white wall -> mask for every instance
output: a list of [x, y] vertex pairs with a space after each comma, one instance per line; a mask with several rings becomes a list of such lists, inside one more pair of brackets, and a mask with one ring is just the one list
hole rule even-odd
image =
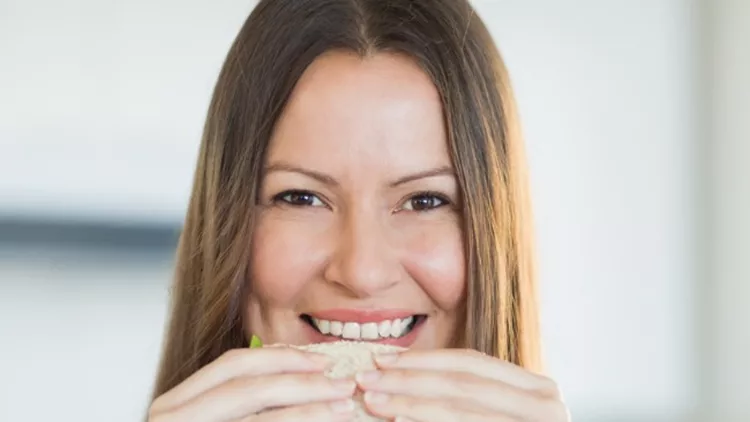
[[228, 47], [254, 2], [241, 0], [215, 2], [164, 0], [155, 1], [49, 0], [3, 0], [0, 4], [0, 138], [0, 213], [57, 217], [172, 221], [181, 217], [187, 201], [198, 144], [211, 90]]
[[66, 422], [139, 422], [145, 414], [159, 354], [170, 270], [170, 258], [158, 252], [156, 256], [107, 253], [93, 251], [28, 249], [15, 250], [0, 247], [0, 360], [0, 421], [17, 422], [57, 421]]
[[[700, 54], [693, 1], [479, 0], [474, 2], [498, 41], [513, 76], [528, 140], [537, 213], [543, 281], [544, 331], [549, 367], [565, 391], [577, 421], [683, 421], [698, 399], [695, 345], [698, 341], [695, 266], [699, 164], [697, 63]], [[0, 12], [0, 214], [110, 220], [179, 221], [185, 204], [209, 93], [227, 48], [251, 6], [249, 1], [97, 1], [5, 0]], [[104, 258], [86, 253], [28, 252], [16, 255], [0, 250], [0, 332], [4, 338], [22, 339], [0, 349], [0, 420], [133, 421], [141, 414], [154, 370], [164, 309], [170, 261], [134, 256]], [[740, 153], [736, 140], [725, 144], [728, 160]], [[729, 195], [737, 190], [725, 190], [725, 212], [737, 212]], [[727, 365], [716, 385], [736, 379]]]
[[713, 35], [709, 41], [712, 53], [710, 57], [711, 97], [708, 110], [712, 116], [710, 153], [712, 159], [711, 202], [714, 206], [710, 234], [713, 262], [705, 291], [707, 299], [706, 317], [711, 323], [711, 329], [707, 331], [707, 343], [712, 346], [707, 351], [707, 394], [711, 404], [707, 420], [726, 421], [750, 421], [750, 191], [750, 2], [739, 0], [720, 0], [715, 2], [711, 21]]

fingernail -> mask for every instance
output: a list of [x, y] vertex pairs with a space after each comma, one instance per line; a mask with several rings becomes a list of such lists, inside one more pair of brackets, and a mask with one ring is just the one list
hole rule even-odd
[[364, 399], [367, 403], [372, 404], [381, 404], [387, 402], [389, 398], [388, 394], [378, 392], [368, 391], [364, 395]]
[[356, 383], [349, 379], [336, 379], [331, 381], [335, 389], [343, 391], [353, 392], [356, 387]]
[[349, 413], [353, 411], [355, 407], [353, 400], [349, 399], [335, 401], [330, 403], [330, 406], [334, 413]]
[[367, 384], [372, 383], [378, 380], [381, 376], [380, 371], [368, 371], [364, 372], [360, 372], [355, 375], [356, 381], [361, 384]]
[[374, 355], [374, 360], [379, 364], [389, 364], [393, 363], [397, 360], [398, 356], [398, 354], [394, 353], [380, 353], [382, 354], [378, 354]]
[[394, 422], [413, 422], [412, 420], [406, 417], [401, 416], [397, 416], [394, 420]]

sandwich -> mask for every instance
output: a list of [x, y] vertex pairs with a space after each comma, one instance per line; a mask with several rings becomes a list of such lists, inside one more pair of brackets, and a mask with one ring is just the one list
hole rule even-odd
[[[376, 369], [373, 359], [373, 354], [403, 351], [407, 349], [401, 347], [370, 342], [338, 341], [337, 342], [319, 343], [301, 346], [289, 346], [302, 350], [323, 354], [333, 358], [335, 363], [325, 374], [328, 378], [343, 378], [352, 377], [358, 372]], [[380, 422], [385, 420], [371, 415], [366, 411], [362, 400], [362, 394], [358, 391], [355, 395], [355, 416], [352, 420], [356, 422]]]

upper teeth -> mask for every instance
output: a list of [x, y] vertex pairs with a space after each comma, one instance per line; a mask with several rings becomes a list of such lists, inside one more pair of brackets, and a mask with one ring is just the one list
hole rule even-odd
[[357, 340], [361, 339], [368, 340], [376, 340], [382, 338], [397, 338], [406, 334], [409, 326], [413, 321], [415, 317], [411, 316], [403, 319], [386, 320], [379, 322], [372, 322], [364, 323], [333, 321], [317, 319], [313, 318], [313, 323], [322, 334], [337, 336], [347, 339]]

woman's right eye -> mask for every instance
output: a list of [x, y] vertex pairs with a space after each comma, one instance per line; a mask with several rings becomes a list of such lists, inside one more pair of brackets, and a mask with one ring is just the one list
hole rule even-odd
[[326, 206], [321, 199], [316, 195], [310, 192], [297, 190], [292, 190], [280, 193], [274, 197], [274, 202], [282, 202], [288, 205], [299, 207], [309, 206], [314, 207]]

